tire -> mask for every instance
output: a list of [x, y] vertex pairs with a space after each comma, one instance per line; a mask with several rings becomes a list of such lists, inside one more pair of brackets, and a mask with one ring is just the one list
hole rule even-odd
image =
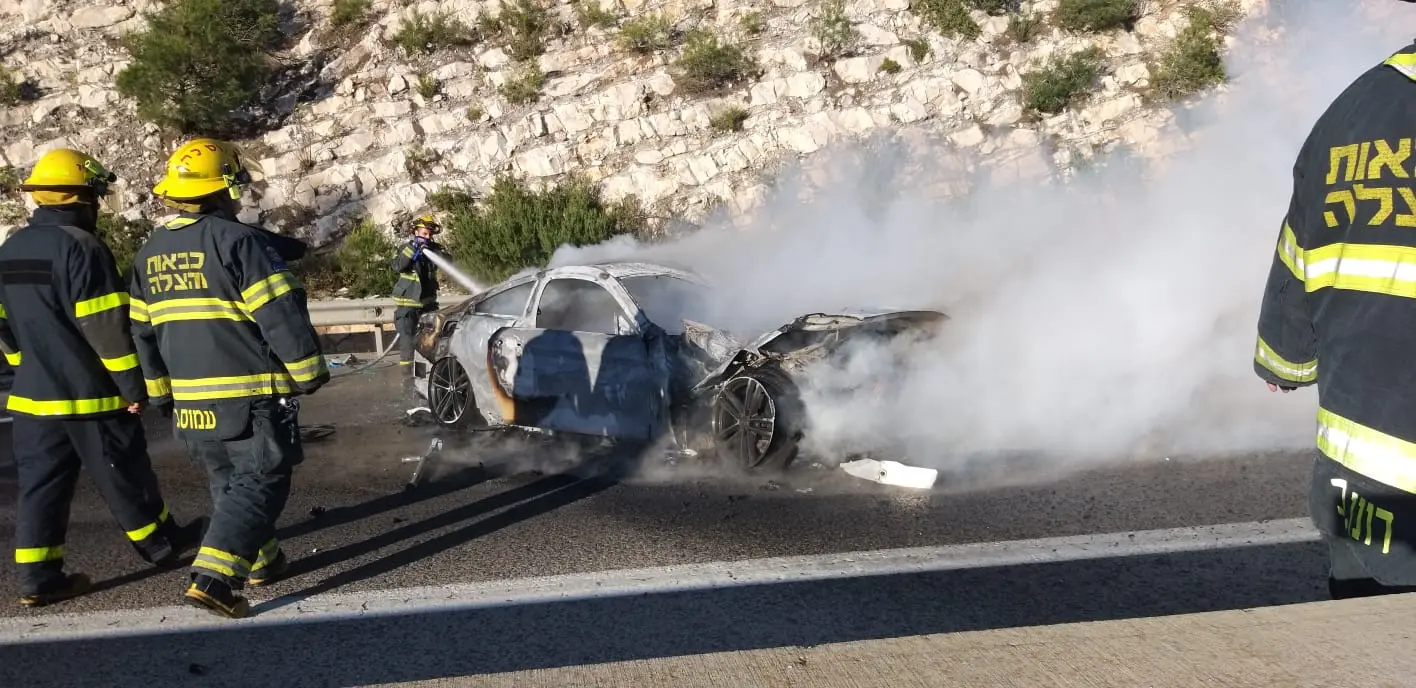
[[[726, 381], [711, 402], [711, 433], [715, 454], [722, 460], [729, 461], [746, 472], [781, 472], [787, 470], [797, 455], [802, 434], [803, 409], [795, 386], [786, 375], [774, 369], [766, 368], [739, 373]], [[745, 422], [755, 429], [753, 435], [744, 436], [740, 431]]]
[[469, 416], [476, 415], [475, 401], [469, 377], [465, 369], [455, 357], [447, 356], [435, 362], [429, 372], [428, 385], [428, 406], [435, 420], [442, 427], [460, 427], [469, 424]]

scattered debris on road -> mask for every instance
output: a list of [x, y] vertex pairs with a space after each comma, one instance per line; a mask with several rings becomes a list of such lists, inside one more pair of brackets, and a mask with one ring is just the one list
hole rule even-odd
[[334, 425], [325, 425], [312, 425], [300, 427], [300, 437], [302, 442], [309, 443], [318, 442], [328, 438], [335, 433]]
[[326, 366], [332, 368], [336, 368], [354, 364], [360, 362], [353, 354], [337, 354], [325, 356]]
[[938, 470], [912, 466], [895, 461], [881, 461], [873, 459], [861, 459], [840, 464], [840, 468], [848, 474], [858, 478], [887, 485], [919, 489], [928, 489], [933, 487], [938, 475]]

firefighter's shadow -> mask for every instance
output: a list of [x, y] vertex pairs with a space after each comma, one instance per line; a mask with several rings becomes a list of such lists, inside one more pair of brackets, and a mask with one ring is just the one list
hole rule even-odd
[[[326, 569], [372, 554], [381, 549], [399, 545], [451, 527], [462, 526], [361, 565], [334, 574], [298, 591], [257, 605], [253, 611], [257, 614], [298, 603], [303, 599], [390, 573], [518, 523], [555, 510], [613, 487], [630, 467], [631, 452], [612, 451], [587, 468], [548, 475], [534, 481], [421, 520], [409, 523], [357, 542], [292, 560], [287, 577], [292, 579]], [[495, 512], [493, 516], [475, 520]]]

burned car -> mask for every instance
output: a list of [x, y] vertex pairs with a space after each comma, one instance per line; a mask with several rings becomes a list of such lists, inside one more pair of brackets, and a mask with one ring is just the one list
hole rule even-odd
[[843, 342], [865, 337], [891, 338], [905, 332], [929, 333], [948, 316], [929, 310], [862, 311], [806, 314], [745, 344], [730, 333], [701, 322], [712, 297], [711, 286], [697, 274], [657, 264], [623, 262], [559, 267], [515, 276], [457, 304], [423, 315], [417, 332], [414, 385], [439, 425], [459, 427], [511, 426], [648, 443], [666, 439], [673, 449], [713, 454], [749, 470], [784, 470], [793, 463], [809, 425], [801, 391], [803, 366], [829, 357]]

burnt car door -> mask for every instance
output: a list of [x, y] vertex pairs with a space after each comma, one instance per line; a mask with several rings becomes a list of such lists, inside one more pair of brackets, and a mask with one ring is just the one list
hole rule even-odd
[[512, 281], [482, 297], [462, 314], [448, 341], [449, 352], [457, 358], [467, 372], [477, 408], [485, 420], [495, 424], [514, 422], [514, 409], [505, 395], [500, 394], [488, 373], [490, 340], [499, 329], [518, 324], [526, 318], [531, 296], [537, 283], [535, 277]]
[[617, 282], [607, 276], [575, 276], [550, 276], [534, 296], [529, 327], [510, 327], [499, 330], [491, 341], [493, 377], [498, 388], [514, 403], [516, 423], [545, 429], [633, 440], [647, 440], [657, 435], [663, 423], [667, 377], [662, 346], [651, 337], [646, 337]]

